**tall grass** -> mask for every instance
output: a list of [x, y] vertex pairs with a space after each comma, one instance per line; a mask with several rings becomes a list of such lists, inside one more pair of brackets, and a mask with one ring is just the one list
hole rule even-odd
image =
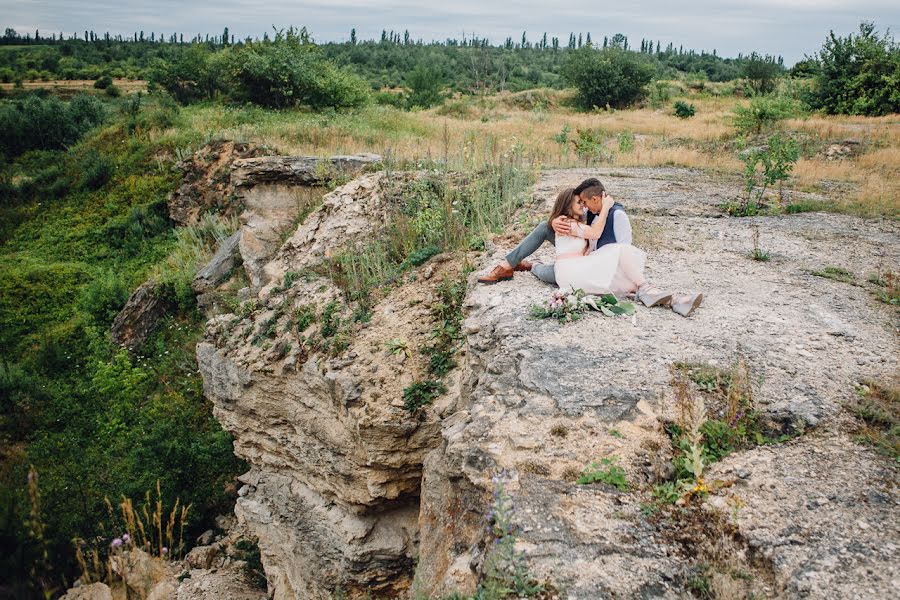
[[109, 499], [105, 498], [109, 521], [100, 526], [104, 534], [89, 544], [82, 540], [75, 540], [77, 561], [81, 570], [81, 582], [110, 581], [114, 573], [126, 574], [127, 570], [123, 553], [133, 549], [139, 549], [154, 557], [165, 560], [177, 560], [183, 558], [187, 550], [184, 538], [184, 529], [189, 517], [191, 505], [183, 506], [178, 498], [169, 509], [162, 496], [159, 481], [156, 483], [156, 497], [152, 498], [149, 489], [145, 495], [144, 501], [139, 507], [129, 498], [125, 497], [114, 507]]
[[443, 161], [411, 181], [398, 179], [386, 196], [391, 205], [390, 213], [381, 232], [363, 244], [349, 245], [318, 267], [319, 271], [327, 275], [347, 293], [348, 300], [368, 304], [373, 301], [372, 290], [396, 281], [407, 268], [438, 252], [483, 249], [485, 235], [502, 231], [510, 221], [515, 211], [524, 203], [527, 189], [533, 179], [533, 169], [517, 147], [497, 154], [476, 165], [464, 157], [453, 163], [467, 170], [461, 172], [449, 169]]
[[153, 275], [159, 285], [179, 303], [191, 304], [193, 294], [190, 285], [195, 274], [212, 256], [219, 244], [237, 230], [238, 222], [236, 218], [226, 218], [207, 212], [198, 224], [174, 229], [175, 242], [168, 256], [154, 270]]

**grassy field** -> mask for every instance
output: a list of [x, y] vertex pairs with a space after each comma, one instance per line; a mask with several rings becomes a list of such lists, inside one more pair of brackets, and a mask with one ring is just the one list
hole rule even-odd
[[[154, 134], [162, 144], [184, 152], [208, 140], [224, 138], [267, 145], [279, 153], [319, 155], [374, 151], [401, 161], [444, 159], [460, 166], [479, 163], [490, 155], [519, 151], [537, 168], [602, 165], [615, 166], [677, 166], [704, 169], [732, 176], [742, 173], [741, 149], [765, 143], [765, 135], [739, 136], [733, 124], [734, 108], [748, 105], [748, 100], [720, 93], [716, 86], [708, 84], [703, 92], [684, 90], [658, 105], [622, 111], [579, 112], [570, 107], [569, 91], [543, 90], [454, 99], [431, 110], [407, 112], [387, 106], [373, 106], [349, 112], [272, 111], [256, 108], [197, 104], [183, 109], [179, 126]], [[813, 116], [781, 120], [772, 131], [790, 132], [801, 144], [801, 154], [787, 187], [822, 194], [829, 200], [830, 209], [868, 216], [897, 216], [900, 190], [900, 114], [880, 118]], [[696, 117], [681, 120], [672, 113], [672, 103], [679, 98], [696, 106]], [[837, 161], [827, 158], [826, 149], [851, 139], [852, 154]]]
[[[79, 92], [85, 92], [102, 94], [105, 90], [98, 90], [94, 88], [95, 80], [35, 80], [35, 81], [22, 81], [22, 89], [31, 91], [39, 89], [46, 89], [58, 94], [68, 95]], [[147, 91], [147, 82], [141, 80], [119, 79], [113, 79], [113, 84], [124, 93], [133, 93], [139, 91]], [[15, 89], [15, 83], [0, 83], [0, 89], [10, 91]]]

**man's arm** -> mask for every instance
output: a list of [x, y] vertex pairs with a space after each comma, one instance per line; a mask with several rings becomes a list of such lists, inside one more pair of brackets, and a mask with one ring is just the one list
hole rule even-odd
[[633, 243], [633, 239], [632, 230], [628, 216], [624, 211], [620, 209], [615, 212], [613, 219], [613, 230], [615, 237], [617, 243], [632, 245]]
[[552, 220], [550, 225], [554, 232], [558, 235], [571, 235], [571, 227], [569, 222], [569, 218], [564, 216], [559, 216]]

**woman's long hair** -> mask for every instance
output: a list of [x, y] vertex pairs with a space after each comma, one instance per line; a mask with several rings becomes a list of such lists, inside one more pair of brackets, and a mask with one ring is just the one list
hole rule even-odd
[[571, 208], [573, 200], [575, 196], [575, 188], [567, 188], [560, 192], [556, 200], [547, 222], [549, 226], [554, 219], [560, 216], [566, 216], [570, 218], [575, 218]]

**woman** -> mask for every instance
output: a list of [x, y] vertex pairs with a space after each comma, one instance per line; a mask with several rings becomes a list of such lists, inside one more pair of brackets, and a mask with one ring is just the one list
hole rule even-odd
[[549, 222], [561, 215], [573, 219], [572, 228], [573, 236], [556, 236], [556, 280], [561, 289], [581, 289], [590, 294], [600, 294], [609, 293], [621, 296], [633, 294], [646, 306], [671, 306], [676, 313], [687, 317], [702, 303], [703, 295], [697, 292], [676, 299], [672, 294], [650, 286], [643, 275], [646, 254], [632, 245], [615, 243], [607, 244], [592, 252], [590, 241], [598, 239], [601, 235], [607, 219], [607, 215], [614, 202], [608, 194], [603, 194], [601, 211], [589, 226], [582, 222], [585, 210], [578, 196], [571, 187], [560, 193], [549, 218]]

